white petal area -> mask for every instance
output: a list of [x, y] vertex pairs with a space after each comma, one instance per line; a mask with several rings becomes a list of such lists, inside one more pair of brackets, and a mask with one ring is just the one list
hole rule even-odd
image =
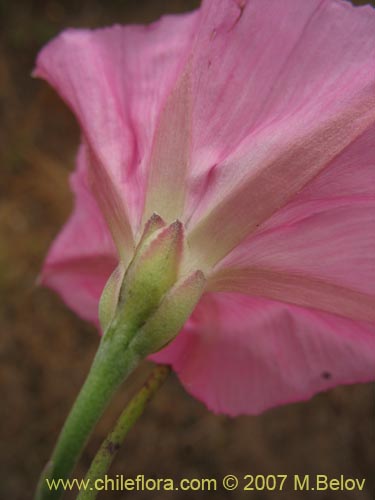
[[181, 218], [184, 209], [186, 190], [186, 178], [190, 162], [191, 132], [191, 92], [189, 74], [184, 72], [175, 87], [169, 95], [161, 112], [155, 134], [150, 159], [148, 183], [143, 219], [145, 223], [155, 211], [164, 219], [170, 221]]

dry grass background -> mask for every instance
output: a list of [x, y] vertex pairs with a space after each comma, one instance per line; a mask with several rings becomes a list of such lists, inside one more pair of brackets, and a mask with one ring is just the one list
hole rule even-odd
[[[98, 343], [97, 332], [70, 312], [53, 292], [35, 286], [37, 275], [49, 245], [70, 212], [73, 201], [66, 182], [73, 165], [79, 131], [70, 113], [47, 85], [29, 78], [37, 51], [50, 38], [67, 26], [99, 26], [113, 23], [144, 22], [154, 20], [163, 13], [190, 10], [199, 3], [195, 0], [81, 1], [1, 1], [0, 6], [0, 296], [0, 377], [3, 394], [0, 409], [0, 500], [26, 500], [30, 498], [39, 474], [48, 457], [66, 415], [83, 381]], [[232, 419], [212, 414], [186, 393], [173, 375], [161, 390], [129, 437], [110, 473], [133, 477], [139, 473], [151, 477], [213, 477], [218, 479], [226, 474], [268, 473], [344, 475], [368, 479], [365, 492], [316, 492], [294, 493], [287, 487], [283, 493], [216, 492], [213, 498], [306, 499], [371, 500], [374, 490], [375, 438], [374, 388], [372, 384], [341, 388], [319, 395], [309, 402], [275, 409], [261, 416]], [[151, 366], [144, 364], [120, 393], [99, 426], [76, 471], [76, 476], [83, 475], [92, 455], [129, 396], [143, 379]], [[130, 493], [131, 498], [198, 498], [209, 494], [145, 493]], [[100, 498], [126, 498], [125, 492], [102, 494]]]

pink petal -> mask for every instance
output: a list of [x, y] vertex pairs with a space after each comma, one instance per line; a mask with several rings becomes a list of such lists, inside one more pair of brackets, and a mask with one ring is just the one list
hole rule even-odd
[[75, 196], [75, 205], [73, 213], [53, 243], [44, 264], [40, 279], [41, 283], [53, 289], [60, 294], [69, 307], [79, 314], [84, 319], [98, 324], [98, 304], [101, 293], [106, 282], [117, 263], [116, 252], [111, 235], [100, 211], [87, 185], [87, 159], [85, 153], [85, 149], [81, 147], [78, 155], [76, 172], [71, 176], [71, 186]]
[[68, 260], [68, 259], [52, 264], [48, 264], [44, 267], [41, 279], [41, 283], [56, 291], [61, 297], [70, 309], [74, 311], [83, 319], [92, 323], [99, 328], [98, 307], [99, 300], [104, 287], [109, 277], [116, 266], [117, 260], [104, 255], [97, 254], [91, 258], [86, 256], [81, 259], [80, 258]]
[[[323, 172], [309, 183], [293, 200], [294, 202], [322, 200], [343, 197], [371, 197], [375, 196], [375, 123], [371, 127], [331, 162]], [[267, 224], [274, 226], [281, 223], [280, 219], [273, 218]], [[282, 215], [282, 211], [279, 211], [278, 217]], [[287, 218], [289, 218], [286, 211], [285, 213]]]
[[187, 391], [205, 403], [211, 410], [233, 416], [241, 414], [257, 414], [274, 406], [308, 399], [316, 393], [338, 385], [365, 382], [373, 379], [375, 362], [375, 327], [368, 324], [356, 322], [325, 313], [319, 313], [280, 303], [236, 294], [206, 294], [182, 333], [165, 349], [152, 358], [159, 362], [171, 363]]
[[319, 309], [353, 318], [375, 321], [375, 150], [374, 141], [375, 127], [373, 126], [332, 162], [324, 172], [317, 177], [288, 204], [261, 226], [218, 265], [209, 285], [212, 290], [229, 290], [261, 296]]
[[169, 16], [150, 26], [115, 27], [96, 30], [67, 30], [47, 45], [39, 55], [35, 74], [44, 78], [54, 87], [73, 110], [79, 121], [92, 154], [92, 182], [102, 210], [112, 230], [114, 238], [119, 249], [127, 248], [127, 257], [131, 252], [133, 235], [137, 230], [141, 218], [146, 186], [146, 167], [155, 127], [155, 122], [167, 93], [176, 77], [181, 58], [190, 40], [195, 21], [195, 13], [181, 16]]
[[324, 203], [306, 204], [298, 209], [306, 211], [304, 216], [297, 222], [286, 224], [272, 230], [261, 232], [238, 247], [222, 262], [210, 279], [209, 288], [213, 290], [229, 290], [276, 299], [300, 305], [319, 309], [349, 317], [375, 322], [375, 198], [373, 201]]
[[298, 0], [254, 0], [243, 3], [242, 11], [234, 2], [206, 2], [204, 10], [206, 18], [192, 68], [193, 94], [196, 98], [193, 111], [193, 167], [190, 196], [186, 214], [191, 231], [190, 240], [199, 261], [205, 260], [207, 266], [215, 263], [289, 200], [326, 167], [329, 162], [375, 122], [375, 37], [375, 15], [371, 8], [354, 8], [347, 2], [335, 0], [302, 2]]

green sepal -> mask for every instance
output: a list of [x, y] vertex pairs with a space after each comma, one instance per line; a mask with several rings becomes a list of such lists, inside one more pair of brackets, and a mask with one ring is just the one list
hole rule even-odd
[[144, 357], [150, 354], [158, 351], [175, 338], [193, 311], [203, 293], [206, 281], [203, 273], [198, 270], [188, 277], [178, 283], [167, 293], [157, 309], [150, 317], [138, 332], [131, 343], [132, 348], [140, 357]]
[[118, 303], [120, 290], [125, 272], [124, 264], [120, 262], [111, 275], [104, 288], [100, 299], [98, 312], [100, 325], [103, 333], [106, 332], [115, 314]]
[[165, 293], [173, 286], [177, 279], [183, 250], [183, 226], [178, 220], [168, 226], [156, 230], [139, 245], [136, 253], [125, 274], [121, 287], [117, 309], [113, 321], [117, 324], [124, 322], [132, 325], [136, 331], [157, 308]]
[[[120, 292], [123, 282], [124, 276], [126, 271], [124, 263], [121, 260], [118, 265], [112, 273], [107, 282], [103, 290], [99, 303], [99, 311], [98, 309], [99, 322], [103, 333], [105, 333], [109, 327], [115, 315], [119, 300]], [[153, 234], [158, 230], [163, 228], [167, 225], [158, 214], [154, 213], [146, 224], [142, 235], [136, 249], [135, 255], [141, 251], [141, 250]]]

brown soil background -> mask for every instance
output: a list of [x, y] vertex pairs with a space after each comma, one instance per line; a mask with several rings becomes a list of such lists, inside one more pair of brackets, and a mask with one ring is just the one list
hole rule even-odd
[[[1, 166], [0, 187], [0, 374], [2, 393], [0, 411], [0, 500], [26, 500], [31, 498], [38, 476], [47, 459], [67, 413], [83, 381], [98, 343], [98, 337], [94, 329], [76, 317], [53, 292], [34, 285], [48, 247], [70, 212], [72, 200], [66, 180], [73, 166], [79, 131], [70, 113], [47, 85], [29, 78], [36, 55], [42, 44], [67, 26], [99, 26], [108, 24], [152, 21], [164, 13], [190, 10], [198, 4], [196, 0], [80, 1], [2, 1], [0, 5], [0, 149]], [[375, 435], [374, 386], [370, 384], [339, 388], [317, 396], [309, 402], [278, 408], [257, 417], [229, 418], [212, 414], [185, 392], [175, 376], [171, 376], [131, 433], [111, 470], [111, 475], [183, 478], [206, 477], [219, 479], [228, 474], [236, 474], [240, 479], [246, 474], [327, 474], [333, 477], [343, 474], [349, 477], [366, 478], [367, 486], [364, 492], [294, 492], [287, 485], [282, 492], [226, 492], [220, 489], [215, 493], [110, 492], [101, 494], [99, 498], [170, 499], [212, 497], [219, 499], [228, 498], [346, 500], [374, 498]], [[144, 363], [122, 390], [99, 425], [77, 468], [76, 478], [83, 475], [96, 449], [126, 401], [144, 379], [151, 366]]]

